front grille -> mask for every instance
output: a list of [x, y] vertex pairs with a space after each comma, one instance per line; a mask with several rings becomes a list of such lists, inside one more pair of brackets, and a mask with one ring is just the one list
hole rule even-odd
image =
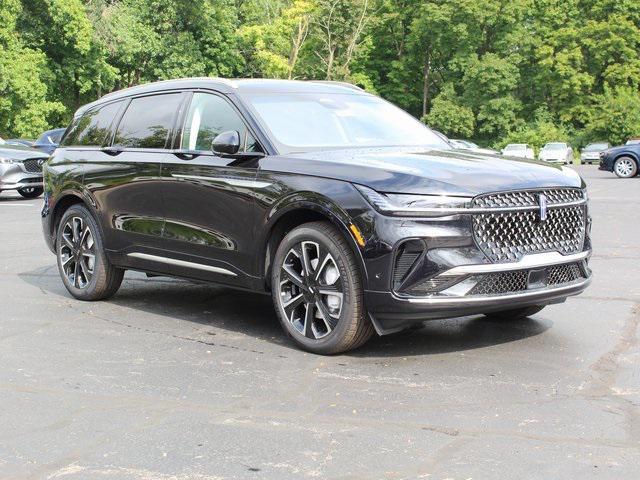
[[583, 200], [583, 194], [581, 189], [574, 188], [560, 189], [552, 189], [554, 188], [535, 191], [518, 191], [497, 193], [479, 196], [473, 199], [473, 206], [481, 208], [495, 208], [514, 207], [529, 206], [536, 207], [539, 205], [538, 200], [538, 195], [543, 192], [549, 205], [553, 205], [564, 204]]
[[[583, 200], [581, 189], [548, 189], [539, 191], [523, 191], [493, 194], [474, 198], [473, 207], [486, 208], [487, 212], [474, 215], [473, 220], [474, 237], [478, 246], [493, 263], [518, 261], [523, 255], [555, 251], [565, 254], [577, 253], [582, 250], [585, 236], [586, 209], [585, 205], [561, 205]], [[530, 207], [537, 207], [539, 193], [544, 193], [548, 205], [556, 205], [548, 210], [546, 221], [541, 221], [539, 209], [507, 212], [490, 212], [491, 208]]]
[[24, 168], [27, 172], [33, 173], [37, 173], [42, 172], [42, 167], [41, 160], [39, 159], [28, 159], [23, 162]]
[[[479, 280], [477, 284], [471, 290], [467, 295], [496, 295], [522, 292], [528, 289], [528, 281], [530, 270], [519, 270], [515, 271], [500, 272], [478, 276]], [[585, 277], [578, 263], [564, 264], [547, 267], [546, 273], [547, 279], [546, 286], [558, 286], [570, 283]]]

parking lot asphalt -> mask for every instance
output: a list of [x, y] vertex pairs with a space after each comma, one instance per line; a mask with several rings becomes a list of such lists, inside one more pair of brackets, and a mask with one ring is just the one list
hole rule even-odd
[[502, 323], [476, 317], [424, 323], [424, 327], [373, 340], [353, 353], [325, 358], [300, 352], [284, 337], [267, 296], [128, 272], [120, 292], [108, 302], [84, 303], [71, 299], [59, 279], [54, 257], [43, 243], [39, 216], [42, 200], [26, 200], [5, 191], [0, 198], [0, 479], [105, 479], [170, 480], [335, 478], [339, 479], [503, 479], [640, 479], [640, 215], [640, 178], [624, 180], [590, 166], [577, 168], [589, 185], [594, 228], [593, 283], [587, 292], [520, 322]]

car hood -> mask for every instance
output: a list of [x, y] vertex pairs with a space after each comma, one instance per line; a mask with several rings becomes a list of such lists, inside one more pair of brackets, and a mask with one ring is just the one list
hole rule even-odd
[[583, 187], [583, 181], [576, 172], [568, 168], [540, 163], [535, 161], [475, 153], [467, 150], [384, 149], [352, 149], [308, 152], [266, 157], [260, 163], [260, 169], [338, 179], [367, 186], [381, 192], [469, 196], [504, 190], [562, 186], [573, 187]]
[[9, 158], [15, 160], [24, 160], [34, 158], [48, 158], [48, 155], [42, 153], [42, 152], [25, 146], [25, 147], [10, 145], [0, 145], [0, 157], [4, 157]]

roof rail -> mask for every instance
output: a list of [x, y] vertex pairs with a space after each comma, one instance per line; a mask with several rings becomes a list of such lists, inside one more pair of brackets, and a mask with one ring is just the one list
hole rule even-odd
[[346, 82], [339, 81], [325, 80], [308, 80], [308, 82], [313, 83], [320, 83], [341, 86], [355, 90], [363, 91], [365, 90], [356, 85]]

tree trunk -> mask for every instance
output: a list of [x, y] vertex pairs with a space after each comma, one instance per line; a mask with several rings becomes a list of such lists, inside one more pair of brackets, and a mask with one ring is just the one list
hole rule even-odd
[[430, 53], [427, 49], [423, 69], [423, 87], [422, 110], [422, 116], [426, 115], [427, 113], [429, 101], [430, 74], [431, 66], [430, 57]]

